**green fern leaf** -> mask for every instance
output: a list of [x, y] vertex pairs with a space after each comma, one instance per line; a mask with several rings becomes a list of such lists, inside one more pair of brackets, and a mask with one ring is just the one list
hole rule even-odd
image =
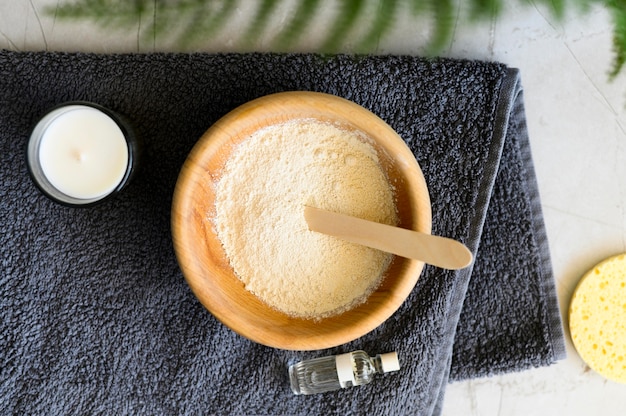
[[[544, 3], [548, 10], [558, 19], [562, 19], [565, 14], [566, 4], [566, 0], [533, 0], [538, 1]], [[585, 0], [583, 1], [589, 2], [589, 0]]]
[[[217, 34], [229, 23], [240, 1], [234, 0], [67, 0], [45, 10], [59, 19], [85, 19], [93, 21], [108, 29], [120, 28], [130, 30], [140, 30], [145, 39], [155, 42], [157, 37], [173, 40], [179, 49], [188, 49]], [[426, 17], [432, 25], [432, 30], [426, 52], [432, 55], [437, 54], [447, 46], [453, 34], [457, 21], [492, 18], [500, 13], [505, 0], [334, 0], [331, 4], [338, 4], [339, 10], [318, 51], [327, 52], [336, 52], [352, 30], [359, 29], [356, 49], [363, 53], [374, 50], [379, 39], [389, 32], [401, 8], [408, 8], [413, 17]], [[276, 50], [290, 50], [307, 31], [317, 12], [330, 3], [319, 0], [259, 0], [256, 12], [242, 34], [240, 40], [249, 47], [267, 30], [267, 25], [284, 4], [293, 4], [294, 9], [285, 26], [273, 40], [271, 47]], [[580, 12], [589, 12], [594, 4], [606, 7], [612, 14], [614, 59], [610, 74], [614, 78], [626, 64], [626, 0], [577, 0]], [[572, 0], [518, 0], [524, 3], [542, 4], [557, 18], [562, 18]], [[467, 2], [469, 16], [460, 15], [462, 2]], [[372, 10], [372, 6], [378, 12], [372, 17], [365, 15], [364, 10]], [[360, 23], [370, 25], [365, 29], [359, 26]]]
[[470, 15], [473, 20], [478, 20], [486, 18], [490, 18], [495, 15], [498, 15], [501, 9], [502, 5], [502, 0], [472, 0]]
[[612, 1], [607, 1], [607, 4], [611, 13], [614, 27], [613, 32], [613, 45], [614, 57], [611, 70], [609, 74], [612, 79], [616, 77], [621, 71], [626, 63], [626, 0], [614, 0]]
[[178, 38], [178, 44], [184, 49], [188, 49], [200, 40], [209, 38], [218, 33], [227, 22], [232, 14], [236, 9], [238, 1], [234, 0], [211, 1], [195, 0], [195, 6], [189, 9], [194, 11], [188, 17], [188, 21], [183, 23], [185, 29]]
[[276, 0], [263, 0], [260, 4], [254, 17], [249, 27], [243, 37], [243, 43], [248, 46], [251, 46], [258, 38], [262, 34], [270, 20], [272, 13], [276, 8], [276, 4], [280, 3]]
[[342, 3], [336, 19], [332, 25], [332, 30], [326, 37], [326, 39], [320, 48], [322, 52], [331, 53], [335, 52], [355, 23], [358, 17], [363, 10], [364, 2], [363, 0], [342, 0]]
[[315, 14], [319, 0], [301, 0], [291, 20], [283, 31], [280, 33], [275, 41], [278, 49], [286, 50], [296, 43], [298, 39], [303, 33]]
[[454, 26], [457, 14], [452, 0], [431, 0], [431, 9], [433, 13], [433, 18], [435, 22], [433, 32], [431, 36], [430, 43], [428, 50], [431, 55], [441, 51], [449, 42], [452, 36]]
[[370, 50], [372, 50], [378, 40], [382, 38], [387, 33], [388, 33], [394, 22], [395, 15], [397, 8], [397, 0], [380, 0], [378, 3], [378, 8], [375, 19], [372, 23], [369, 31], [365, 35], [357, 47], [357, 50], [363, 52]]
[[427, 0], [411, 0], [410, 3], [410, 9], [413, 16], [419, 16], [423, 14], [429, 10], [430, 2]]

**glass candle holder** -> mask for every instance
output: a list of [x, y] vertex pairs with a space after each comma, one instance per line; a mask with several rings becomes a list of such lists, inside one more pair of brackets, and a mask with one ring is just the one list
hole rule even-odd
[[130, 124], [120, 115], [99, 105], [88, 102], [69, 102], [54, 108], [42, 117], [34, 127], [27, 145], [26, 155], [29, 172], [34, 182], [47, 197], [60, 204], [76, 207], [87, 207], [104, 201], [121, 191], [129, 182], [136, 168], [138, 151], [137, 139]]

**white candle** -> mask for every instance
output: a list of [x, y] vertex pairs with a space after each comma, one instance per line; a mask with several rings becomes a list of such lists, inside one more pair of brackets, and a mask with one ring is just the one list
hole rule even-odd
[[124, 131], [113, 118], [99, 109], [88, 105], [72, 104], [53, 110], [40, 121], [33, 131], [28, 151], [29, 164], [32, 176], [45, 193], [57, 200], [70, 204], [83, 205], [97, 201], [114, 192], [127, 177], [132, 156], [129, 152], [129, 146]]

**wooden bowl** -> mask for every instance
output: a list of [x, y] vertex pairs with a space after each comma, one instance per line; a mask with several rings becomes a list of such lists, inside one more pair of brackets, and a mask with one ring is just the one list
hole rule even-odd
[[262, 97], [240, 106], [215, 123], [200, 139], [190, 153], [181, 170], [173, 198], [172, 215], [172, 228], [174, 247], [180, 267], [191, 289], [203, 305], [221, 322], [248, 339], [271, 347], [294, 350], [313, 350], [333, 347], [356, 339], [378, 327], [398, 309], [414, 287], [423, 268], [423, 262], [398, 257], [394, 258], [380, 286], [364, 304], [341, 314], [320, 320], [295, 318], [269, 307], [248, 291], [233, 272], [210, 218], [215, 211], [215, 190], [224, 166], [235, 147], [258, 129], [294, 119], [310, 118], [337, 123], [345, 128], [359, 130], [374, 140], [381, 165], [395, 189], [400, 227], [431, 233], [431, 212], [428, 191], [422, 172], [413, 154], [401, 138], [385, 122], [363, 107], [341, 98], [326, 94], [310, 92], [285, 92]]

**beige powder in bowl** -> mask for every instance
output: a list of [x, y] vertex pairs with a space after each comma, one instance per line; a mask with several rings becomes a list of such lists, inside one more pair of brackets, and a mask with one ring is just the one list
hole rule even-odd
[[270, 306], [294, 317], [318, 319], [343, 312], [364, 302], [378, 286], [392, 258], [390, 254], [309, 231], [303, 214], [305, 204], [395, 226], [397, 219], [393, 191], [379, 163], [376, 151], [359, 133], [317, 120], [305, 119], [264, 127], [239, 144], [227, 162], [216, 189], [214, 225], [233, 270], [248, 290]]

